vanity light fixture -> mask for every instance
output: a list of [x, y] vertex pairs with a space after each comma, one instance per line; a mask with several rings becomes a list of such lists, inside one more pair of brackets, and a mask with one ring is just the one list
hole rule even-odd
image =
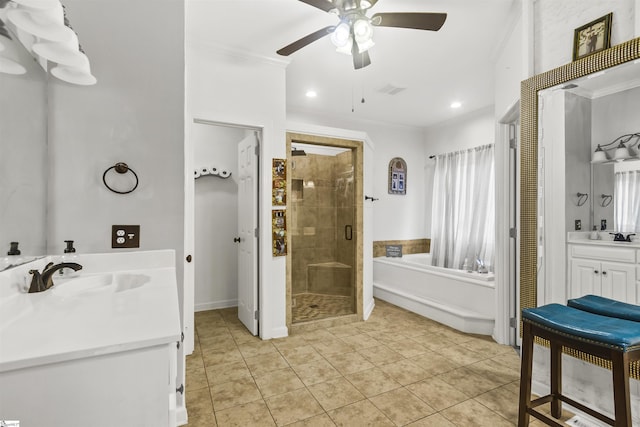
[[[640, 159], [640, 133], [633, 133], [618, 137], [610, 143], [604, 144], [599, 144], [592, 156], [591, 163], [595, 164], [600, 163], [615, 162], [619, 162], [627, 160], [631, 160]], [[612, 157], [606, 152], [614, 150]]]

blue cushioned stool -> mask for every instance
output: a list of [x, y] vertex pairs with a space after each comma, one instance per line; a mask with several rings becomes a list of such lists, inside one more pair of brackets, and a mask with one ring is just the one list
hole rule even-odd
[[[530, 414], [548, 425], [559, 427], [564, 426], [534, 408], [551, 401], [551, 415], [556, 419], [561, 417], [561, 403], [565, 402], [612, 426], [619, 427], [631, 427], [631, 417], [629, 383], [630, 363], [640, 360], [640, 323], [620, 318], [604, 316], [558, 304], [551, 304], [539, 307], [522, 310], [523, 332], [518, 427], [528, 427]], [[563, 346], [610, 361], [612, 366], [615, 420], [597, 412], [563, 395], [561, 383], [561, 359]], [[551, 389], [549, 395], [531, 401], [531, 387], [534, 337], [539, 337], [549, 341], [551, 357]]]
[[640, 306], [622, 302], [604, 297], [593, 295], [586, 295], [579, 298], [569, 300], [567, 304], [568, 306], [593, 313], [605, 316], [613, 317], [640, 322]]

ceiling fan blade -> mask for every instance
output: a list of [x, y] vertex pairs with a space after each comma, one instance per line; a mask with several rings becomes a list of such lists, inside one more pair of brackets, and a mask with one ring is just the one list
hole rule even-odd
[[372, 16], [371, 23], [375, 26], [407, 28], [425, 30], [438, 31], [444, 23], [447, 17], [447, 13], [377, 13]]
[[307, 4], [322, 10], [326, 12], [328, 12], [331, 10], [337, 8], [334, 4], [327, 0], [298, 0], [300, 1]]
[[371, 64], [369, 55], [367, 51], [360, 53], [356, 42], [353, 42], [352, 49], [352, 54], [354, 66], [354, 69], [360, 69], [365, 67]]
[[284, 47], [277, 51], [277, 54], [284, 56], [288, 56], [300, 49], [317, 40], [333, 32], [336, 26], [327, 26], [308, 35]]

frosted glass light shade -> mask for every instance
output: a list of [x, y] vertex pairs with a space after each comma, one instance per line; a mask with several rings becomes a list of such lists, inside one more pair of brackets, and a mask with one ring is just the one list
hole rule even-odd
[[0, 57], [0, 73], [15, 75], [19, 75], [27, 73], [25, 67], [18, 63], [8, 58]]
[[622, 161], [631, 158], [631, 154], [629, 149], [621, 143], [620, 144], [616, 149], [614, 153], [614, 160], [618, 161]]
[[71, 67], [59, 65], [51, 69], [51, 74], [59, 79], [64, 81], [70, 83], [78, 85], [92, 85], [96, 84], [97, 80], [91, 73], [87, 63], [87, 67], [79, 68], [75, 67]]
[[32, 47], [32, 49], [35, 53], [48, 60], [59, 64], [74, 67], [83, 67], [88, 65], [89, 61], [85, 54], [79, 51], [79, 47], [77, 37], [74, 32], [71, 41], [65, 43], [59, 42], [47, 42], [35, 43]]
[[601, 163], [605, 162], [610, 160], [609, 159], [605, 151], [603, 151], [598, 145], [598, 147], [593, 154], [591, 163]]
[[67, 42], [72, 39], [74, 32], [69, 27], [65, 26], [62, 16], [58, 17], [58, 8], [45, 11], [31, 11], [16, 9], [10, 10], [7, 14], [7, 18], [18, 28], [37, 37], [52, 41], [61, 42]]
[[342, 48], [349, 43], [349, 41], [351, 38], [350, 32], [350, 28], [348, 24], [342, 21], [335, 29], [331, 36], [331, 40], [334, 45], [339, 48]]
[[59, 0], [12, 0], [17, 4], [30, 8], [35, 9], [40, 9], [44, 10], [48, 9], [52, 9], [60, 4]]

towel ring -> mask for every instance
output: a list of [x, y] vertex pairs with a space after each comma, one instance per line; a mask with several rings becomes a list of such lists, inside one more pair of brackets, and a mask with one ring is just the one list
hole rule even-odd
[[607, 207], [611, 204], [612, 200], [612, 195], [601, 194], [601, 200], [602, 198], [600, 205], [603, 207]]
[[[102, 179], [105, 186], [111, 191], [118, 194], [128, 194], [134, 191], [137, 187], [139, 183], [139, 179], [138, 176], [133, 169], [129, 168], [127, 164], [123, 162], [119, 162], [104, 171]], [[130, 190], [126, 191], [119, 191], [112, 188], [107, 184], [106, 180], [106, 176], [108, 172], [114, 168], [116, 172], [120, 174], [124, 174], [130, 171], [134, 175], [135, 179], [135, 185]]]
[[586, 202], [588, 198], [588, 194], [578, 192], [577, 194], [578, 200], [576, 204], [578, 207], [583, 206]]

